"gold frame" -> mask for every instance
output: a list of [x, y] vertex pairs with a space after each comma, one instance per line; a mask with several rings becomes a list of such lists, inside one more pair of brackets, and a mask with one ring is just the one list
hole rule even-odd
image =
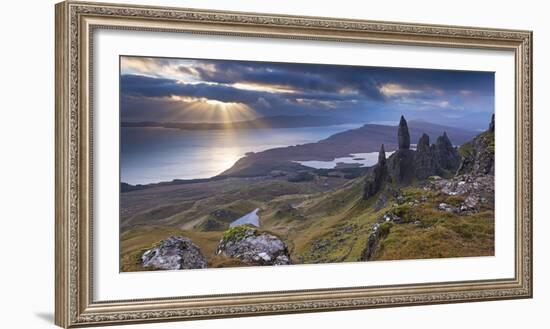
[[[531, 298], [533, 289], [532, 272], [532, 31], [526, 31], [386, 22], [197, 10], [189, 9], [92, 3], [66, 1], [56, 5], [56, 229], [56, 273], [55, 324], [64, 327], [196, 319], [353, 309], [522, 298]], [[182, 32], [280, 38], [417, 45], [466, 48], [511, 50], [515, 53], [515, 127], [516, 153], [515, 278], [459, 282], [307, 290], [160, 299], [93, 302], [91, 281], [92, 171], [91, 82], [90, 76], [92, 37], [93, 31], [100, 28], [135, 30]]]

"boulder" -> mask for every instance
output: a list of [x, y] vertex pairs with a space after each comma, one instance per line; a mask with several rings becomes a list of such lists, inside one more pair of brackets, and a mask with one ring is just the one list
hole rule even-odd
[[218, 255], [224, 255], [228, 257], [237, 259], [242, 262], [251, 265], [286, 265], [291, 264], [289, 252], [286, 244], [281, 239], [274, 235], [260, 230], [250, 225], [241, 225], [231, 228], [225, 232], [223, 237], [220, 241], [216, 253]]
[[191, 240], [185, 237], [177, 236], [172, 236], [157, 244], [156, 246], [144, 252], [141, 257], [143, 267], [149, 267], [160, 270], [173, 270], [188, 269], [207, 268], [207, 262], [200, 250]]

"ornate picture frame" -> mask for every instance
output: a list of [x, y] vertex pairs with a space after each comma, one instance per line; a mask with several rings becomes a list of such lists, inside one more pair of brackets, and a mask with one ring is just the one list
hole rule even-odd
[[[55, 323], [62, 327], [184, 320], [357, 309], [526, 298], [531, 298], [533, 290], [532, 229], [532, 32], [528, 31], [370, 21], [199, 10], [65, 1], [56, 5], [56, 156], [56, 217], [55, 238], [56, 274]], [[514, 52], [515, 62], [515, 207], [514, 276], [510, 278], [496, 278], [480, 280], [388, 285], [224, 294], [218, 295], [97, 301], [93, 298], [94, 284], [93, 275], [94, 179], [93, 144], [95, 131], [93, 124], [93, 34], [99, 30], [113, 30], [181, 33], [284, 39], [311, 40], [408, 46], [423, 46], [466, 49], [502, 50]]]

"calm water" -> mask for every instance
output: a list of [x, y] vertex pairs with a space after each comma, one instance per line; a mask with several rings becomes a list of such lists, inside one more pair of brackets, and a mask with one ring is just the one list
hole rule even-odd
[[248, 152], [257, 152], [272, 148], [314, 142], [326, 138], [335, 133], [359, 127], [359, 125], [337, 125], [339, 126], [273, 129], [223, 130], [194, 131], [160, 128], [135, 128], [125, 127], [121, 128], [121, 181], [133, 184], [143, 184], [180, 179], [208, 178], [216, 175], [231, 167], [236, 161]]
[[[350, 157], [344, 157], [336, 158], [330, 161], [319, 161], [315, 160], [305, 161], [294, 161], [302, 165], [318, 169], [332, 169], [337, 167], [338, 163], [353, 164], [357, 165], [360, 167], [366, 167], [375, 165], [378, 161], [379, 152], [370, 152], [366, 153], [358, 153], [350, 154]], [[387, 158], [395, 152], [386, 152], [386, 158]]]

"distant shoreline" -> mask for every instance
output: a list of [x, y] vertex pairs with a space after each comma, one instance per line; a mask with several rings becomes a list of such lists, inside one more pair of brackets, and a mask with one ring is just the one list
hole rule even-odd
[[121, 127], [136, 127], [167, 128], [185, 130], [218, 130], [241, 129], [290, 128], [321, 127], [332, 126], [344, 124], [349, 122], [331, 117], [323, 116], [318, 116], [306, 115], [304, 116], [277, 116], [263, 117], [250, 120], [221, 123], [211, 122], [163, 122], [149, 121], [131, 122], [125, 121], [121, 122]]
[[[361, 166], [354, 162], [362, 162], [366, 159], [358, 159], [342, 163], [332, 168], [317, 168], [313, 166], [307, 166], [307, 162], [313, 161], [322, 162], [330, 162], [340, 158], [351, 158], [357, 154], [362, 155], [377, 151], [383, 143], [387, 152], [391, 152], [398, 148], [396, 144], [391, 142], [396, 134], [396, 127], [371, 124], [366, 124], [361, 127], [334, 134], [327, 138], [316, 142], [284, 147], [278, 147], [259, 152], [248, 152], [242, 157], [230, 168], [218, 174], [208, 178], [186, 179], [174, 179], [170, 181], [162, 181], [154, 183], [138, 184], [134, 185], [129, 183], [121, 182], [121, 192], [126, 192], [145, 189], [152, 187], [213, 182], [230, 178], [254, 178], [269, 177], [271, 172], [286, 172], [290, 174], [305, 171], [323, 170], [328, 171], [354, 168], [359, 169], [367, 167]], [[453, 127], [443, 126], [426, 122], [420, 122], [410, 121], [409, 126], [412, 140], [417, 139], [424, 132], [431, 136], [433, 141], [446, 130], [452, 136], [452, 140], [458, 142], [454, 145], [459, 145], [474, 136], [475, 132]]]

